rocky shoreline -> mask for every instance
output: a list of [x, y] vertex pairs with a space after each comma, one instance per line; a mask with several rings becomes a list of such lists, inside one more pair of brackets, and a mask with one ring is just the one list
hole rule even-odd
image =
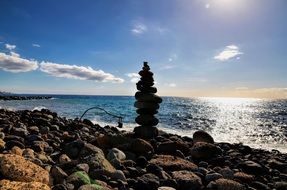
[[256, 189], [260, 190], [271, 189], [283, 190], [287, 188], [287, 155], [276, 151], [269, 151], [254, 149], [242, 144], [216, 143], [210, 135], [202, 130], [194, 133], [193, 138], [179, 136], [159, 131], [158, 136], [152, 139], [145, 139], [137, 138], [133, 132], [120, 131], [114, 127], [108, 126], [102, 127], [86, 119], [82, 121], [60, 117], [55, 113], [45, 109], [38, 111], [11, 111], [0, 109], [0, 190], [12, 189], [59, 190], [107, 190], [111, 189], [126, 190], [192, 190], [207, 189], [230, 190]]
[[28, 96], [12, 95], [6, 95], [2, 96], [1, 94], [0, 99], [1, 100], [7, 101], [12, 100], [26, 100], [41, 99], [50, 99], [53, 97], [49, 96]]

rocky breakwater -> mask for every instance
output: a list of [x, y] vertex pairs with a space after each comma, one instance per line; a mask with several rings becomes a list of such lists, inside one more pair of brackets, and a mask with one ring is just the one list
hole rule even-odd
[[154, 138], [154, 137], [158, 136], [158, 130], [155, 126], [159, 123], [159, 120], [154, 116], [157, 112], [159, 105], [162, 101], [162, 99], [158, 96], [154, 94], [157, 92], [157, 88], [153, 87], [154, 84], [153, 73], [151, 72], [147, 62], [144, 62], [143, 67], [139, 74], [141, 76], [140, 80], [136, 85], [138, 90], [135, 95], [136, 100], [137, 100], [134, 105], [137, 109], [137, 113], [140, 115], [135, 118], [136, 123], [140, 125], [141, 126], [135, 127], [134, 131], [136, 136], [139, 137], [146, 139]]
[[20, 96], [16, 95], [0, 95], [0, 100], [8, 101], [9, 100], [26, 100], [41, 99], [50, 99], [53, 97], [49, 96], [22, 96], [18, 95]]
[[144, 139], [136, 137], [133, 132], [120, 131], [114, 127], [108, 126], [102, 127], [86, 119], [82, 121], [60, 117], [55, 113], [44, 109], [40, 111], [11, 111], [0, 109], [0, 190], [22, 190], [105, 190], [200, 190], [204, 189], [215, 190], [287, 190], [287, 154], [283, 154], [275, 150], [269, 151], [254, 149], [242, 144], [218, 143], [214, 142], [212, 136], [203, 131], [196, 131], [192, 138], [180, 136], [159, 131], [158, 136], [151, 139]]

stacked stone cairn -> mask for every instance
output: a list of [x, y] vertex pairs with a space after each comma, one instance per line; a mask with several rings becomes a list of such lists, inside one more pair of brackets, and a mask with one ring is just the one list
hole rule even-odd
[[154, 115], [158, 113], [159, 105], [162, 101], [161, 97], [160, 97], [154, 94], [158, 91], [157, 90], [153, 85], [154, 85], [153, 73], [151, 72], [147, 62], [144, 62], [143, 67], [139, 74], [141, 76], [140, 80], [136, 85], [138, 90], [135, 95], [136, 100], [137, 100], [134, 105], [137, 109], [137, 113], [140, 115], [135, 118], [136, 123], [140, 125], [134, 128], [135, 135], [138, 137], [146, 139], [150, 139], [155, 137], [158, 136], [158, 130], [155, 126], [159, 123], [159, 121]]

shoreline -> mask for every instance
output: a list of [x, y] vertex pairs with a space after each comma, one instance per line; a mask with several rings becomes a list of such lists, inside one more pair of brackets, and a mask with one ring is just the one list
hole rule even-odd
[[[44, 189], [80, 189], [84, 190], [90, 188], [115, 189], [132, 189], [136, 190], [147, 189], [181, 189], [256, 189], [287, 189], [287, 154], [276, 151], [270, 151], [251, 148], [243, 144], [217, 143], [207, 132], [199, 131], [193, 134], [193, 138], [171, 134], [161, 131], [159, 136], [154, 139], [138, 139], [133, 132], [121, 131], [111, 126], [100, 126], [86, 119], [82, 121], [60, 117], [55, 113], [45, 109], [32, 111], [25, 110], [15, 111], [0, 109], [0, 161], [0, 170], [1, 176], [0, 185], [1, 189], [13, 186], [29, 185], [35, 189], [39, 189], [38, 185], [42, 185]], [[37, 170], [42, 176], [28, 178], [29, 174], [35, 175], [35, 171], [31, 173], [30, 168]], [[22, 166], [18, 164], [23, 162]]]

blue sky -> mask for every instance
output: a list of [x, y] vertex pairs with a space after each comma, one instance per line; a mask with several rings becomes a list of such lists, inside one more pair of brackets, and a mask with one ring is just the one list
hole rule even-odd
[[137, 72], [141, 69], [143, 61], [148, 61], [153, 72], [158, 90], [158, 95], [173, 96], [218, 96], [287, 98], [287, 47], [287, 1], [283, 0], [144, 0], [84, 0], [78, 1], [60, 0], [39, 1], [33, 0], [1, 0], [0, 5], [0, 90], [21, 93], [91, 94], [124, 95], [133, 95], [135, 91], [135, 83], [138, 79]]

